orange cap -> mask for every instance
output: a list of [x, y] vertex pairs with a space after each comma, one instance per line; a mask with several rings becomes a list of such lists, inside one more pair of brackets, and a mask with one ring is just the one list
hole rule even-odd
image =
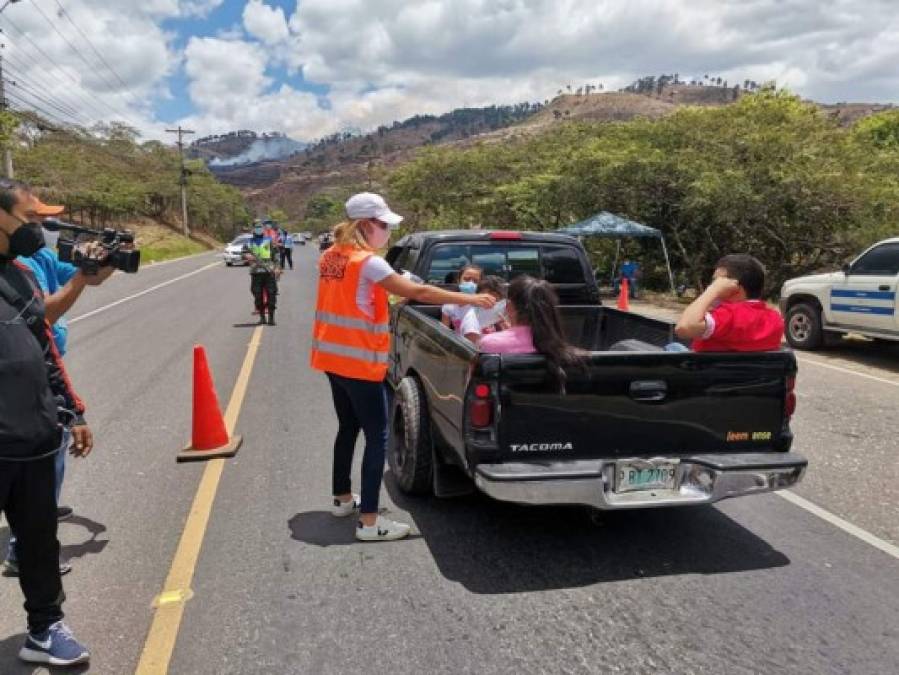
[[49, 217], [61, 215], [65, 210], [64, 206], [49, 205], [44, 203], [40, 200], [34, 194], [30, 194], [30, 199], [26, 209], [28, 213], [33, 213], [39, 216]]

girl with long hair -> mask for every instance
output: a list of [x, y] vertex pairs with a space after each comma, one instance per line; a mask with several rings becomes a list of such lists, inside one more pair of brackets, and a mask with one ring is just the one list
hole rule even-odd
[[525, 275], [514, 278], [509, 286], [506, 312], [511, 325], [510, 329], [483, 336], [479, 341], [479, 350], [486, 353], [528, 354], [539, 353], [547, 359], [549, 377], [563, 392], [567, 378], [565, 368], [578, 365], [580, 361], [579, 351], [569, 344], [565, 338], [558, 309], [558, 296], [550, 283]]

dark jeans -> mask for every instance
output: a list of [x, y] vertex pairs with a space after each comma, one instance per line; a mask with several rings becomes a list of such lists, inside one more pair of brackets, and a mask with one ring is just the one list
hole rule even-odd
[[254, 298], [256, 310], [261, 312], [264, 304], [263, 299], [263, 290], [267, 291], [268, 301], [267, 305], [268, 311], [275, 311], [277, 304], [277, 295], [278, 291], [277, 282], [274, 274], [266, 273], [251, 274], [251, 292]]
[[280, 265], [282, 269], [286, 269], [286, 265], [289, 264], [290, 269], [293, 269], [292, 250], [291, 248], [282, 248], [281, 251], [281, 256]]
[[361, 513], [377, 513], [384, 466], [388, 432], [388, 403], [385, 383], [348, 378], [328, 373], [335, 410], [339, 421], [339, 428], [334, 447], [333, 481], [332, 486], [334, 496], [351, 492], [351, 471], [356, 440], [361, 429], [365, 434], [365, 446], [362, 466]]
[[63, 618], [62, 605], [64, 597], [59, 570], [59, 545], [57, 537], [55, 457], [50, 457], [32, 462], [0, 462], [0, 511], [4, 512], [10, 528], [17, 536], [17, 552], [19, 563], [19, 582], [26, 600], [24, 606], [28, 616], [28, 628], [33, 633], [39, 633]]

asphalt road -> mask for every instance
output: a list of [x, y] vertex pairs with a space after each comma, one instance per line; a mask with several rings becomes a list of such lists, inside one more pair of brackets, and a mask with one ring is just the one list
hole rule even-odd
[[[519, 508], [477, 497], [448, 501], [404, 498], [386, 479], [383, 504], [393, 517], [414, 522], [414, 537], [394, 544], [357, 544], [349, 522], [329, 516], [330, 448], [336, 427], [325, 379], [307, 367], [314, 287], [314, 250], [299, 249], [297, 270], [284, 275], [278, 326], [266, 328], [237, 426], [246, 440], [238, 456], [225, 464], [170, 664], [170, 672], [188, 675], [242, 673], [879, 673], [896, 672], [899, 661], [899, 561], [777, 495], [755, 496], [708, 507], [611, 514], [594, 523], [581, 508]], [[94, 652], [89, 672], [116, 675], [134, 672], [154, 616], [153, 600], [162, 590], [205, 465], [176, 465], [174, 457], [189, 436], [191, 351], [195, 342], [206, 345], [223, 407], [229, 398], [253, 332], [246, 270], [225, 268], [208, 255], [148, 268], [136, 276], [118, 275], [83, 297], [72, 313], [70, 368], [97, 436], [97, 450], [88, 460], [70, 462], [63, 501], [74, 506], [78, 517], [60, 526], [60, 537], [75, 569], [66, 579], [68, 621]], [[807, 357], [851, 372], [804, 362], [800, 370], [796, 449], [811, 458], [808, 477], [796, 493], [893, 544], [899, 544], [899, 471], [895, 425], [899, 401], [899, 354], [874, 353], [851, 344], [836, 354]], [[14, 657], [23, 638], [21, 597], [15, 580], [0, 578], [0, 674], [42, 672], [18, 665]]]

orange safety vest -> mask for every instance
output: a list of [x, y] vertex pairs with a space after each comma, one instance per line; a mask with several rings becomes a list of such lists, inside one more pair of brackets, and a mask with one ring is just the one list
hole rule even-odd
[[387, 372], [390, 343], [388, 293], [377, 284], [373, 285], [373, 299], [374, 317], [367, 316], [358, 307], [356, 297], [363, 265], [374, 253], [348, 245], [334, 245], [320, 257], [318, 295], [313, 332], [311, 366], [315, 369], [350, 378], [372, 381], [384, 381]]

